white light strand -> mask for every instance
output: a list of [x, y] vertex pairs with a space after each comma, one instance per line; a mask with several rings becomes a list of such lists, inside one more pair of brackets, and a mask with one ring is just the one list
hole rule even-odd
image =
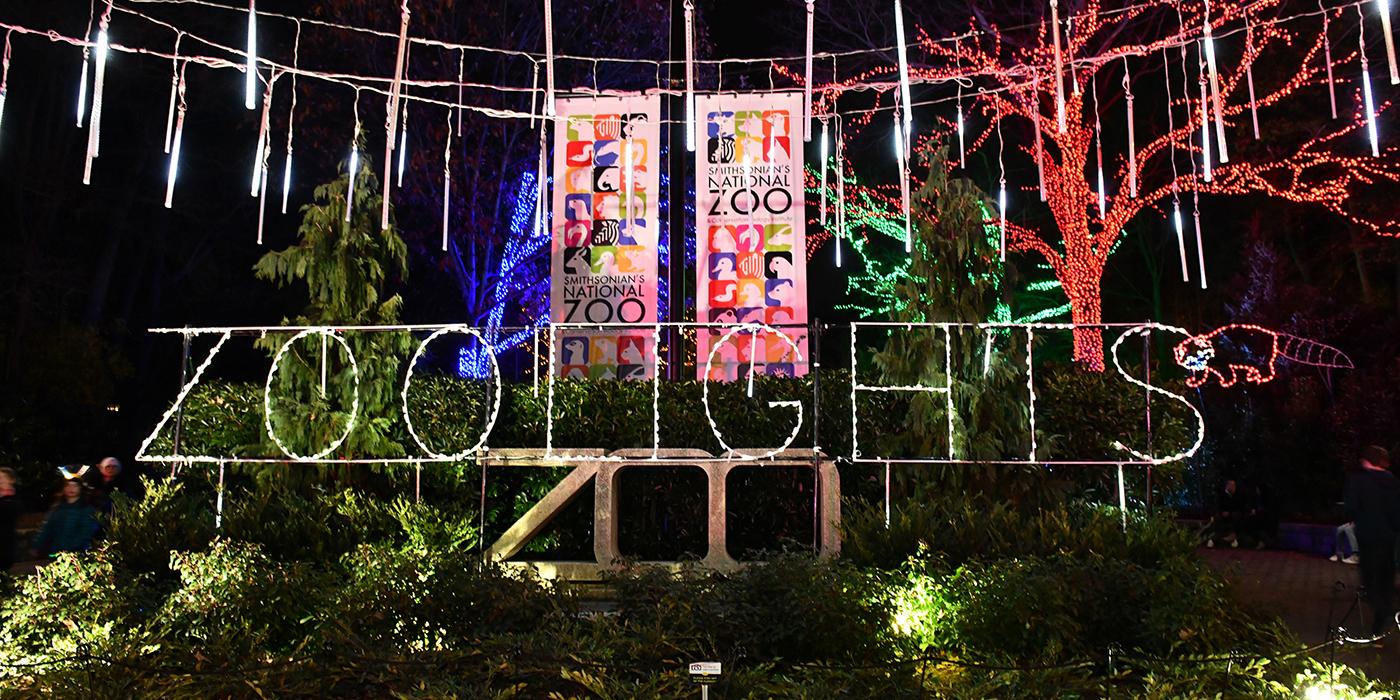
[[[339, 448], [351, 434], [358, 422], [360, 406], [360, 369], [351, 348], [337, 330], [330, 328], [309, 328], [296, 334], [280, 347], [275, 355], [265, 383], [264, 396], [264, 426], [267, 434], [283, 454], [298, 462], [307, 462], [319, 460]], [[292, 344], [311, 335], [317, 335], [335, 340], [345, 352], [350, 364], [353, 382], [352, 387], [352, 407], [345, 429], [342, 434], [322, 451], [308, 456], [301, 455], [289, 449], [281, 440], [274, 429], [272, 423], [271, 387], [274, 379], [277, 375], [281, 360]]]
[[635, 163], [634, 162], [632, 140], [630, 136], [623, 142], [624, 162], [624, 181], [625, 203], [624, 208], [619, 213], [630, 229], [636, 218], [634, 210], [635, 181], [634, 172]]
[[964, 112], [962, 104], [962, 89], [960, 83], [957, 89], [956, 120], [959, 148], [959, 168], [966, 168], [965, 159], [966, 150], [965, 147], [965, 123]]
[[7, 85], [11, 54], [11, 35], [13, 30], [6, 32], [3, 56], [3, 68], [0, 68], [0, 122], [3, 122], [3, 116], [7, 92]]
[[908, 163], [905, 157], [906, 149], [906, 143], [901, 124], [900, 113], [896, 111], [894, 117], [895, 138], [894, 143], [897, 160], [900, 183], [901, 206], [904, 223], [905, 234], [904, 247], [906, 253], [912, 252], [912, 234], [909, 177]]
[[1260, 136], [1256, 95], [1252, 67], [1254, 60], [1254, 54], [1252, 25], [1246, 13], [1245, 62], [1245, 72], [1252, 126], [1254, 139], [1258, 140]]
[[[463, 106], [464, 72], [465, 50], [459, 51], [459, 65], [457, 79], [456, 122], [456, 132], [459, 134], [463, 133], [462, 122]], [[544, 114], [552, 114], [552, 94], [549, 99], [545, 100], [551, 104], [544, 106], [542, 110]]]
[[756, 358], [758, 354], [758, 346], [760, 339], [756, 332], [750, 333], [750, 362], [748, 370], [747, 385], [746, 393], [748, 398], [753, 398]]
[[[897, 46], [897, 55], [903, 118], [903, 133], [906, 141], [912, 140], [912, 116], [913, 102], [911, 92], [904, 21], [901, 0], [894, 0], [895, 27]], [[906, 158], [908, 155], [908, 146], [906, 142]]]
[[290, 188], [290, 182], [292, 173], [294, 121], [296, 108], [297, 67], [299, 63], [299, 53], [300, 21], [298, 21], [294, 40], [293, 59], [293, 70], [291, 74], [291, 97], [288, 115], [286, 150], [283, 175], [281, 213], [286, 215]]
[[1106, 217], [1106, 202], [1105, 181], [1103, 164], [1101, 126], [1099, 104], [1097, 97], [1097, 81], [1091, 78], [1091, 97], [1094, 113], [1094, 141], [1096, 157], [1097, 185], [1097, 203], [1100, 220]]
[[224, 499], [225, 462], [220, 459], [219, 464], [218, 480], [216, 502], [216, 530], [221, 529]]
[[530, 92], [531, 103], [530, 101], [529, 127], [533, 129], [535, 127], [539, 112], [538, 113], [539, 90], [538, 86], [539, 80], [539, 63], [534, 61], [532, 69], [532, 80]]
[[1123, 530], [1126, 534], [1127, 528], [1127, 505], [1123, 463], [1117, 464], [1117, 480], [1120, 512]]
[[984, 334], [984, 350], [983, 369], [982, 374], [985, 378], [990, 372], [990, 367], [994, 336], [990, 331]]
[[176, 37], [172, 61], [172, 69], [165, 135], [163, 153], [170, 154], [174, 124], [180, 68], [179, 51], [180, 43], [184, 32], [179, 32]]
[[554, 53], [553, 16], [551, 0], [543, 0], [544, 25], [546, 60], [546, 90], [544, 98], [544, 115], [549, 116], [555, 115], [555, 76]]
[[255, 0], [249, 0], [247, 23], [247, 42], [245, 76], [245, 108], [252, 111], [256, 105], [256, 96], [258, 75], [257, 70], [257, 60], [256, 19]]
[[1077, 74], [1072, 51], [1072, 36], [1074, 16], [1066, 17], [1065, 41], [1066, 39], [1066, 61], [1068, 77], [1073, 95], [1078, 96], [1081, 94], [1081, 87], [1077, 78]]
[[805, 0], [806, 20], [805, 43], [804, 117], [804, 141], [811, 141], [813, 110], [812, 103], [813, 67], [814, 27], [814, 0]]
[[1371, 81], [1365, 44], [1364, 24], [1364, 14], [1359, 4], [1356, 9], [1361, 17], [1359, 24], [1359, 52], [1362, 76], [1363, 93], [1366, 123], [1366, 127], [1369, 138], [1372, 157], [1379, 157], [1379, 149], [1378, 134]]
[[355, 186], [359, 167], [359, 159], [358, 142], [360, 134], [361, 125], [358, 113], [358, 106], [359, 90], [357, 89], [355, 95], [355, 113], [354, 130], [352, 136], [352, 147], [348, 165], [348, 181], [345, 206], [344, 221], [349, 222], [352, 216]]
[[1037, 447], [1035, 413], [1036, 394], [1034, 389], [1033, 360], [1034, 327], [1027, 325], [1026, 359], [1028, 398], [1028, 417], [1030, 444], [1029, 461], [1034, 463], [1037, 458]]
[[1054, 48], [1055, 97], [1056, 101], [1058, 133], [1064, 134], [1066, 127], [1065, 101], [1063, 87], [1063, 64], [1058, 7], [1058, 0], [1051, 0], [1052, 29]]
[[266, 207], [266, 194], [268, 179], [268, 175], [267, 160], [270, 154], [270, 143], [266, 147], [261, 157], [262, 162], [259, 194], [258, 211], [257, 237], [256, 241], [258, 245], [263, 245], [263, 236]]
[[1329, 11], [1323, 8], [1321, 0], [1318, 1], [1323, 20], [1323, 28], [1322, 32], [1324, 61], [1326, 68], [1328, 92], [1332, 118], [1336, 119], [1338, 115], [1336, 95], [1329, 35], [1328, 36], [1329, 22]]
[[828, 187], [827, 176], [829, 167], [828, 144], [828, 120], [825, 116], [820, 119], [820, 142], [819, 146], [820, 164], [820, 186], [819, 190], [820, 208], [820, 222], [823, 227], [827, 225], [828, 197]]
[[1208, 73], [1211, 101], [1217, 138], [1218, 154], [1220, 163], [1227, 163], [1229, 159], [1224, 126], [1222, 104], [1220, 96], [1219, 80], [1210, 20], [1210, 10], [1209, 1], [1205, 0], [1204, 7], [1203, 43]]
[[[182, 411], [185, 398], [199, 382], [203, 375], [223, 346], [232, 336], [232, 331], [224, 330], [204, 360], [198, 365], [186, 384], [182, 386], [176, 398], [163, 414], [160, 420], [152, 431], [141, 443], [136, 454], [136, 459], [141, 462], [150, 459], [147, 450], [177, 411]], [[190, 337], [186, 332], [185, 337]]]
[[[548, 179], [547, 166], [547, 132], [548, 120], [541, 120], [539, 135], [539, 151], [536, 178], [536, 213], [534, 230], [537, 237], [543, 237], [549, 234], [547, 216]], [[632, 203], [628, 202], [629, 209]]]
[[846, 207], [844, 192], [844, 152], [843, 121], [838, 114], [835, 118], [836, 122], [835, 134], [836, 192], [836, 216], [837, 226], [834, 234], [835, 242], [835, 259], [836, 267], [840, 268], [842, 264], [842, 255], [841, 236], [845, 231]]
[[[693, 0], [685, 0], [684, 5], [685, 45], [685, 90], [684, 99], [686, 148], [688, 152], [694, 152], [696, 148], [697, 134], [695, 92], [695, 51], [694, 18], [695, 9]], [[810, 67], [807, 75], [810, 82]], [[808, 14], [810, 22], [811, 13], [810, 8]]]
[[1047, 197], [1045, 188], [1044, 165], [1044, 153], [1038, 87], [1039, 78], [1038, 73], [1032, 82], [1031, 99], [1030, 106], [1032, 113], [1035, 136], [1036, 163], [1037, 171], [1039, 200], [1045, 202]]
[[258, 198], [261, 184], [265, 181], [264, 172], [266, 165], [264, 155], [269, 140], [271, 95], [273, 82], [269, 80], [263, 102], [256, 148], [254, 156], [254, 162], [250, 184], [250, 196]]
[[1128, 168], [1129, 194], [1130, 198], [1136, 198], [1138, 193], [1137, 161], [1136, 156], [1134, 108], [1134, 97], [1131, 90], [1131, 77], [1128, 66], [1127, 58], [1125, 54], [1124, 59], [1124, 74], [1122, 83], [1125, 94], [1127, 123], [1128, 147]]
[[1199, 281], [1200, 287], [1203, 290], [1207, 288], [1207, 283], [1202, 232], [1200, 220], [1199, 201], [1199, 192], [1193, 190], [1193, 216], [1197, 249]]
[[453, 110], [449, 109], [447, 113], [446, 126], [447, 133], [444, 150], [443, 189], [441, 231], [441, 250], [445, 253], [448, 249], [448, 243], [450, 220], [450, 208], [451, 174], [450, 169], [453, 133]]
[[[1183, 283], [1189, 281], [1189, 268], [1185, 249], [1183, 223], [1180, 208], [1175, 139], [1169, 139], [1169, 161], [1172, 172], [1172, 219], [1177, 239]], [[1171, 89], [1170, 58], [1165, 45], [1162, 49], [1164, 72], [1164, 82], [1166, 89], [1166, 100], [1168, 123], [1167, 133], [1175, 133], [1173, 103]], [[1189, 91], [1185, 96], [1189, 115]], [[1183, 77], [1183, 89], [1185, 89], [1185, 77]]]
[[1198, 81], [1200, 97], [1199, 102], [1199, 113], [1202, 142], [1202, 180], [1207, 183], [1212, 182], [1212, 167], [1210, 129], [1210, 119], [1209, 115], [1207, 77], [1202, 69], [1205, 65], [1200, 59], [1200, 49], [1198, 45]]
[[1134, 335], [1144, 335], [1152, 329], [1161, 329], [1182, 334], [1189, 337], [1193, 335], [1182, 328], [1156, 323], [1150, 323], [1130, 329], [1124, 333], [1111, 345], [1109, 353], [1117, 370], [1125, 380], [1146, 390], [1166, 396], [1185, 405], [1196, 417], [1196, 434], [1194, 443], [1185, 450], [1166, 457], [1157, 458], [1131, 448], [1116, 440], [1112, 443], [1114, 447], [1150, 464], [1157, 465], [1182, 460], [1195, 454], [1202, 444], [1205, 436], [1205, 422], [1201, 412], [1183, 396], [1151, 385], [1136, 378], [1124, 370], [1118, 355], [1118, 349], [1127, 338]]
[[[716, 356], [723, 345], [733, 339], [736, 334], [743, 332], [754, 334], [762, 332], [769, 337], [776, 335], [791, 348], [795, 363], [803, 363], [801, 349], [795, 341], [784, 332], [765, 324], [746, 323], [732, 326], [712, 345], [704, 367], [702, 386], [702, 403], [713, 434], [730, 459], [745, 461], [763, 460], [778, 454], [787, 449], [796, 438], [803, 424], [804, 416], [801, 401], [768, 401], [769, 408], [787, 407], [795, 410], [797, 419], [791, 433], [781, 446], [759, 454], [747, 453], [730, 446], [725, 440], [711, 412], [709, 393], [711, 370]], [[552, 415], [553, 370], [551, 371], [549, 406]], [[550, 449], [551, 431], [547, 429], [547, 455]], [[551, 337], [551, 368], [554, 360], [554, 346]], [[551, 336], [554, 327], [551, 323]], [[751, 345], [751, 357], [754, 350]]]
[[389, 219], [391, 199], [392, 175], [394, 167], [394, 152], [397, 146], [396, 141], [398, 134], [399, 105], [402, 94], [408, 47], [408, 28], [410, 17], [407, 0], [403, 0], [394, 74], [386, 101], [385, 142], [385, 151], [381, 198], [381, 230], [388, 230], [390, 223]]
[[[502, 378], [495, 349], [479, 331], [466, 325], [452, 325], [434, 331], [418, 345], [414, 354], [410, 360], [400, 392], [402, 412], [405, 424], [412, 439], [423, 452], [434, 458], [452, 461], [462, 460], [486, 447], [486, 442], [496, 423], [502, 401]], [[408, 394], [416, 364], [423, 355], [432, 341], [447, 333], [461, 333], [475, 338], [483, 348], [490, 362], [492, 384], [494, 385], [494, 396], [488, 418], [477, 441], [465, 450], [451, 454], [438, 453], [426, 444], [414, 426], [409, 409]]]
[[167, 187], [163, 206], [168, 209], [172, 207], [174, 186], [177, 178], [182, 140], [183, 124], [186, 111], [186, 98], [184, 70], [183, 65], [180, 71], [177, 89], [178, 96], [177, 113], [168, 164]]
[[96, 64], [93, 93], [92, 110], [89, 120], [89, 132], [83, 179], [85, 185], [90, 184], [93, 160], [99, 156], [100, 136], [100, 127], [105, 79], [105, 68], [110, 45], [108, 30], [111, 6], [109, 1], [108, 9], [101, 19], [96, 47]]
[[1389, 0], [1376, 0], [1377, 10], [1381, 20], [1388, 63], [1390, 80], [1391, 84], [1400, 84], [1400, 70], [1397, 66], [1397, 56], [1392, 31], [1389, 4]]
[[400, 122], [400, 129], [398, 143], [396, 186], [401, 188], [403, 184], [403, 179], [406, 167], [407, 153], [408, 100], [404, 100]]
[[999, 227], [999, 254], [1001, 262], [1005, 262], [1007, 247], [1006, 233], [1007, 203], [1007, 195], [1004, 160], [1004, 139], [1002, 129], [1002, 117], [1000, 107], [1001, 103], [1000, 98], [994, 98], [995, 110], [995, 122], [998, 145], [997, 155], [998, 159], [999, 191], [998, 195]]

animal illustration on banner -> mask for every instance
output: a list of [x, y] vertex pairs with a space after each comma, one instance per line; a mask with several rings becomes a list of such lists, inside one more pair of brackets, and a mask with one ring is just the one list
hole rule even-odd
[[1327, 368], [1350, 369], [1355, 366], [1347, 355], [1336, 348], [1314, 341], [1250, 324], [1233, 324], [1218, 328], [1206, 334], [1191, 336], [1174, 346], [1175, 362], [1190, 372], [1185, 383], [1192, 388], [1203, 387], [1213, 376], [1221, 387], [1229, 388], [1242, 379], [1253, 384], [1262, 384], [1276, 378], [1275, 365], [1279, 357], [1301, 364]]
[[555, 102], [557, 115], [554, 144], [554, 176], [551, 295], [551, 321], [562, 326], [556, 340], [560, 361], [557, 371], [562, 378], [645, 379], [652, 377], [652, 329], [620, 330], [593, 330], [568, 324], [649, 324], [657, 320], [657, 230], [659, 182], [659, 97], [655, 94], [616, 97], [561, 98]]
[[[750, 372], [775, 376], [797, 376], [807, 374], [807, 342], [805, 326], [808, 322], [804, 209], [802, 195], [802, 93], [698, 95], [696, 109], [702, 120], [703, 148], [697, 150], [697, 321], [716, 324], [762, 324], [784, 331], [794, 343], [764, 331], [735, 337], [722, 345], [708, 371], [710, 380], [728, 381], [748, 376]], [[718, 326], [698, 334], [698, 358], [705, 358], [726, 329]], [[698, 378], [705, 379], [705, 363], [697, 363]]]

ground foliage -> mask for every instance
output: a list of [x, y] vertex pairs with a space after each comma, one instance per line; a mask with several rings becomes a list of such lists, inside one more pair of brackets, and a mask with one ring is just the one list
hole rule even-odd
[[[573, 590], [480, 561], [473, 512], [341, 491], [236, 493], [215, 530], [206, 486], [189, 481], [151, 484], [145, 501], [120, 504], [108, 525], [108, 540], [94, 553], [61, 556], [34, 577], [4, 580], [8, 595], [0, 610], [0, 689], [12, 697], [352, 697], [651, 698], [694, 694], [684, 665], [700, 659], [725, 662], [720, 697], [1293, 697], [1300, 683], [1332, 678], [1337, 671], [1287, 653], [1300, 646], [1279, 624], [1236, 603], [1224, 582], [1193, 557], [1191, 538], [1160, 517], [1134, 516], [1124, 534], [1116, 513], [1084, 505], [1035, 512], [973, 499], [901, 506], [887, 531], [877, 510], [855, 507], [846, 524], [845, 555], [830, 561], [790, 552], [730, 575], [686, 567], [678, 573], [623, 566], [609, 582], [614, 605], [604, 610]], [[1366, 680], [1344, 670], [1348, 684], [1365, 689]], [[1208, 658], [1237, 653], [1232, 663]]]

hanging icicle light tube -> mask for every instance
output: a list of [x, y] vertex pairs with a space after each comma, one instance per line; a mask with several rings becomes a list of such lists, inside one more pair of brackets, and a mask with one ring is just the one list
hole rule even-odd
[[245, 76], [245, 108], [252, 111], [256, 105], [257, 75], [257, 53], [255, 0], [249, 0], [247, 23], [247, 42]]

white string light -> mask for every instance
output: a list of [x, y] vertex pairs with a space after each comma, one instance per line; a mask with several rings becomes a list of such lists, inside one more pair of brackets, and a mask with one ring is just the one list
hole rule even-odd
[[1097, 97], [1097, 81], [1093, 80], [1091, 75], [1091, 97], [1094, 113], [1094, 141], [1096, 157], [1097, 185], [1097, 202], [1100, 220], [1106, 217], [1106, 202], [1105, 181], [1103, 163], [1101, 128], [1099, 103]]
[[1038, 88], [1039, 76], [1038, 73], [1033, 79], [1031, 93], [1031, 107], [1035, 137], [1036, 163], [1037, 171], [1039, 200], [1045, 202], [1047, 197], [1045, 187], [1044, 164], [1044, 153]]
[[836, 194], [836, 214], [837, 226], [834, 234], [835, 242], [835, 262], [837, 269], [842, 266], [842, 255], [841, 236], [845, 230], [846, 208], [844, 193], [844, 152], [843, 121], [838, 114], [835, 118], [835, 134]]
[[406, 167], [407, 145], [408, 105], [408, 101], [404, 99], [400, 124], [400, 130], [398, 144], [396, 186], [402, 187], [404, 174]]
[[450, 169], [453, 133], [453, 110], [449, 110], [447, 114], [446, 127], [447, 133], [444, 150], [443, 188], [441, 230], [441, 250], [446, 253], [448, 245], [450, 214], [451, 173]]
[[824, 228], [827, 223], [827, 200], [828, 196], [827, 173], [829, 168], [828, 151], [828, 120], [824, 115], [820, 120], [820, 142], [819, 146], [820, 164], [820, 186], [819, 190], [820, 210], [820, 223]]
[[347, 192], [346, 196], [344, 221], [350, 222], [353, 208], [355, 187], [359, 166], [359, 157], [358, 142], [360, 134], [361, 125], [358, 113], [358, 106], [359, 90], [357, 89], [355, 95], [354, 116], [354, 129], [352, 137], [352, 146], [349, 160]]
[[[198, 365], [186, 384], [182, 386], [176, 398], [166, 410], [150, 434], [143, 440], [138, 449], [136, 456], [137, 461], [146, 461], [159, 458], [148, 455], [147, 451], [152, 443], [177, 411], [183, 411], [183, 403], [187, 396], [198, 383], [219, 352], [232, 335], [231, 331], [224, 329], [204, 360]], [[170, 460], [177, 459], [178, 454], [165, 457]], [[183, 334], [187, 339], [190, 333]]]
[[261, 183], [265, 180], [263, 170], [265, 166], [264, 153], [269, 139], [271, 95], [273, 81], [268, 81], [266, 93], [264, 97], [253, 167], [250, 185], [250, 196], [258, 197]]
[[1120, 513], [1123, 531], [1126, 533], [1127, 529], [1127, 505], [1123, 464], [1117, 464], [1117, 480], [1119, 501]]
[[[956, 126], [959, 148], [959, 167], [965, 168], [965, 121], [962, 100], [962, 79], [957, 79], [956, 84]], [[959, 40], [955, 39], [955, 67], [957, 71], [961, 71], [960, 63], [961, 53]]]
[[88, 40], [92, 37], [92, 27], [95, 16], [96, 0], [90, 0], [90, 10], [87, 25], [83, 35], [82, 52], [82, 70], [80, 76], [79, 89], [76, 110], [76, 126], [82, 129], [84, 117], [86, 113], [89, 60]]
[[1006, 235], [1006, 223], [1007, 195], [1004, 160], [1004, 140], [1002, 132], [1002, 122], [1000, 106], [1000, 99], [994, 99], [995, 109], [995, 123], [998, 145], [997, 157], [998, 161], [999, 189], [998, 198], [999, 224], [999, 252], [1001, 261], [1005, 263], [1007, 246]]
[[[801, 401], [770, 401], [766, 404], [771, 408], [786, 407], [795, 409], [797, 419], [790, 434], [781, 446], [760, 454], [747, 453], [730, 446], [725, 440], [712, 414], [709, 396], [711, 370], [716, 356], [723, 345], [733, 339], [736, 334], [746, 332], [755, 335], [761, 331], [768, 337], [777, 336], [791, 348], [795, 362], [799, 364], [803, 362], [801, 348], [791, 337], [782, 331], [765, 324], [745, 323], [728, 327], [726, 331], [710, 348], [702, 375], [702, 400], [707, 420], [713, 434], [730, 459], [753, 461], [767, 459], [787, 449], [797, 437], [805, 419]], [[551, 366], [553, 366], [553, 343], [551, 343]], [[751, 348], [751, 356], [756, 353], [756, 343]], [[751, 368], [750, 379], [754, 375]], [[553, 385], [551, 372], [551, 391]]]
[[[456, 324], [436, 330], [421, 342], [409, 362], [401, 390], [401, 404], [405, 424], [411, 437], [421, 450], [432, 457], [449, 461], [461, 460], [485, 448], [488, 438], [494, 427], [502, 401], [502, 378], [495, 349], [479, 331], [466, 325]], [[416, 430], [411, 417], [408, 402], [408, 392], [414, 373], [416, 364], [432, 341], [442, 335], [455, 332], [469, 335], [477, 340], [488, 357], [491, 370], [490, 376], [495, 392], [488, 418], [477, 441], [465, 450], [452, 454], [438, 453], [426, 444]]]
[[1212, 167], [1210, 129], [1210, 120], [1208, 106], [1208, 97], [1207, 78], [1203, 69], [1205, 64], [1201, 60], [1201, 50], [1198, 44], [1198, 81], [1200, 97], [1199, 102], [1199, 115], [1201, 122], [1202, 154], [1202, 180], [1207, 183], [1212, 182]]
[[1246, 34], [1245, 40], [1246, 44], [1245, 55], [1245, 72], [1252, 126], [1254, 139], [1258, 140], [1260, 136], [1256, 96], [1252, 67], [1254, 60], [1254, 54], [1252, 24], [1247, 13], [1245, 16]]
[[[352, 350], [336, 329], [330, 328], [310, 328], [299, 332], [280, 346], [274, 358], [266, 380], [264, 392], [264, 426], [267, 434], [283, 454], [298, 462], [307, 462], [319, 460], [336, 450], [348, 439], [357, 424], [360, 406], [360, 370]], [[272, 424], [271, 386], [278, 373], [281, 360], [292, 344], [311, 335], [318, 335], [335, 340], [344, 351], [349, 361], [352, 378], [352, 403], [350, 415], [343, 433], [323, 450], [312, 455], [301, 455], [291, 450], [281, 441]]]
[[216, 494], [216, 530], [221, 529], [224, 497], [224, 488], [225, 462], [221, 459], [219, 463], [218, 482]]
[[1218, 155], [1220, 163], [1227, 163], [1229, 159], [1222, 113], [1218, 73], [1210, 20], [1210, 9], [1209, 0], [1205, 0], [1203, 18], [1203, 44], [1209, 81], [1210, 94], [1218, 145]]
[[[685, 45], [685, 91], [684, 98], [686, 147], [688, 152], [694, 152], [696, 148], [697, 134], [695, 92], [695, 77], [694, 72], [695, 56], [694, 17], [695, 10], [693, 0], [685, 0], [684, 5]], [[811, 16], [811, 2], [808, 6], [809, 23]], [[810, 84], [810, 66], [808, 72], [809, 86]]]
[[184, 32], [178, 32], [176, 38], [173, 53], [171, 79], [164, 144], [164, 154], [170, 154], [171, 144], [174, 124], [180, 68], [179, 47]]
[[164, 202], [164, 207], [168, 209], [172, 206], [174, 187], [177, 177], [181, 148], [184, 117], [186, 112], [186, 96], [184, 66], [180, 69], [177, 87], [178, 101], [176, 118], [168, 163], [167, 186]]
[[[897, 56], [900, 86], [903, 108], [903, 132], [905, 140], [912, 140], [912, 112], [913, 104], [910, 82], [904, 21], [901, 0], [894, 0], [895, 27], [897, 46]], [[908, 143], [905, 143], [906, 156], [908, 152]]]
[[1193, 216], [1197, 249], [1199, 281], [1200, 287], [1203, 290], [1207, 288], [1207, 283], [1202, 232], [1200, 220], [1199, 201], [1199, 192], [1193, 189]]
[[1063, 134], [1066, 129], [1065, 99], [1063, 89], [1063, 64], [1058, 7], [1058, 0], [1051, 0], [1052, 28], [1054, 47], [1055, 94], [1057, 113], [1057, 122], [1058, 132]]
[[1146, 335], [1152, 329], [1161, 329], [1182, 334], [1190, 338], [1192, 334], [1182, 328], [1158, 323], [1150, 323], [1138, 326], [1123, 333], [1112, 345], [1109, 352], [1116, 369], [1125, 380], [1150, 392], [1166, 396], [1186, 406], [1194, 414], [1196, 421], [1195, 439], [1192, 445], [1183, 451], [1164, 457], [1159, 458], [1136, 450], [1116, 440], [1112, 444], [1116, 449], [1126, 452], [1148, 464], [1157, 465], [1182, 460], [1195, 454], [1202, 444], [1205, 436], [1205, 421], [1200, 411], [1183, 396], [1151, 385], [1136, 378], [1124, 369], [1118, 355], [1118, 349], [1128, 337], [1138, 335]]
[[1138, 193], [1137, 161], [1136, 156], [1134, 108], [1134, 97], [1131, 90], [1131, 77], [1128, 66], [1127, 55], [1123, 57], [1124, 73], [1122, 84], [1125, 94], [1127, 122], [1128, 146], [1128, 166], [1129, 194], [1130, 198], [1136, 198]]
[[[536, 236], [543, 237], [548, 233], [547, 210], [548, 182], [547, 163], [547, 130], [548, 120], [541, 120], [539, 135], [539, 151], [536, 178], [536, 205], [535, 228]], [[629, 209], [632, 203], [628, 202]]]
[[11, 54], [11, 31], [6, 32], [3, 56], [3, 68], [0, 68], [0, 122], [3, 122], [3, 116], [7, 92], [7, 85]]
[[294, 41], [293, 58], [293, 70], [291, 74], [291, 97], [288, 115], [287, 136], [282, 189], [282, 200], [281, 213], [286, 215], [287, 211], [292, 171], [293, 151], [293, 127], [296, 109], [297, 91], [296, 93], [298, 71], [296, 69], [299, 63], [299, 43], [301, 24], [298, 20]]
[[[1037, 448], [1035, 413], [1036, 394], [1034, 389], [1033, 360], [1034, 326], [1027, 326], [1026, 355], [1027, 384], [1028, 394], [1028, 418], [1030, 445], [1028, 462], [1035, 462], [1037, 458]], [[951, 390], [949, 396], [949, 407], [951, 411]]]
[[1389, 0], [1376, 0], [1377, 10], [1381, 20], [1388, 63], [1390, 80], [1391, 84], [1400, 84], [1400, 71], [1397, 67], [1397, 56], [1392, 31], [1389, 4]]
[[1336, 119], [1338, 115], [1336, 95], [1329, 35], [1329, 12], [1322, 6], [1322, 0], [1317, 1], [1323, 20], [1322, 34], [1324, 59], [1326, 69], [1328, 92], [1332, 118]]
[[806, 42], [805, 63], [804, 100], [804, 141], [810, 141], [812, 132], [812, 100], [813, 66], [814, 26], [814, 0], [805, 0], [806, 18], [806, 29], [805, 36]]
[[389, 217], [391, 200], [390, 193], [393, 180], [391, 176], [394, 168], [394, 151], [397, 146], [399, 109], [402, 94], [408, 47], [408, 28], [410, 17], [407, 0], [403, 0], [401, 8], [401, 18], [394, 72], [386, 102], [385, 141], [385, 151], [381, 198], [381, 230], [388, 230], [390, 223]]
[[[1185, 246], [1183, 224], [1179, 199], [1178, 173], [1176, 158], [1176, 139], [1168, 139], [1169, 149], [1169, 160], [1172, 171], [1172, 183], [1171, 187], [1173, 208], [1173, 222], [1177, 237], [1183, 283], [1189, 281], [1189, 268]], [[1171, 89], [1170, 58], [1165, 45], [1162, 49], [1167, 101], [1168, 133], [1175, 133], [1173, 103]], [[1183, 77], [1182, 81], [1183, 101], [1186, 108], [1188, 128], [1186, 132], [1188, 146], [1192, 135], [1189, 127], [1191, 104], [1185, 61], [1185, 47], [1181, 48], [1183, 59]], [[1190, 157], [1188, 148], [1188, 159], [1191, 163], [1193, 179], [1196, 171], [1194, 158]]]
[[1364, 22], [1364, 15], [1359, 4], [1356, 9], [1361, 17], [1359, 24], [1359, 50], [1362, 78], [1364, 105], [1366, 112], [1366, 127], [1369, 138], [1372, 157], [1379, 157], [1379, 146], [1372, 88], [1369, 72], [1368, 61], [1365, 45]]
[[[551, 0], [543, 0], [545, 45], [546, 53], [545, 59], [546, 77], [546, 90], [544, 100], [544, 115], [549, 116], [555, 115], [555, 76], [554, 53], [553, 16]], [[459, 131], [461, 126], [459, 121]]]
[[247, 41], [245, 79], [245, 109], [252, 110], [256, 107], [257, 63], [256, 20], [255, 0], [249, 0], [247, 23]]
[[270, 155], [271, 145], [267, 144], [261, 156], [261, 174], [258, 200], [257, 244], [262, 246], [263, 240], [264, 224], [267, 200], [266, 199], [266, 194], [268, 179], [268, 174], [267, 161]]
[[912, 252], [912, 229], [910, 221], [910, 214], [909, 173], [905, 156], [906, 150], [905, 137], [902, 131], [900, 112], [896, 111], [894, 115], [894, 138], [893, 142], [898, 168], [898, 176], [900, 180], [901, 207], [904, 221], [905, 235], [904, 247], [906, 253]]
[[90, 184], [93, 160], [99, 156], [100, 136], [100, 127], [105, 79], [105, 69], [110, 46], [108, 30], [111, 8], [110, 0], [107, 9], [99, 23], [99, 31], [96, 46], [96, 65], [93, 94], [92, 113], [89, 119], [89, 134], [83, 179], [85, 185]]

